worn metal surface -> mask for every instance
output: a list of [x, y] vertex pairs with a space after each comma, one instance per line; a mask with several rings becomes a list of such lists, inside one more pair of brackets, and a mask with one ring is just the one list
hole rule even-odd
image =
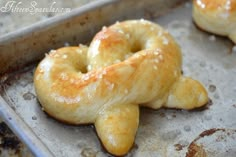
[[[182, 48], [183, 56], [183, 69], [184, 75], [190, 76], [202, 82], [207, 89], [213, 104], [202, 110], [189, 111], [161, 109], [156, 111], [142, 108], [141, 111], [140, 123], [134, 146], [130, 153], [126, 156], [173, 157], [185, 156], [188, 151], [189, 146], [199, 134], [207, 130], [217, 128], [222, 128], [226, 131], [236, 129], [236, 52], [231, 52], [233, 44], [226, 38], [218, 37], [204, 32], [196, 28], [191, 19], [191, 3], [183, 1], [181, 5], [174, 7], [178, 1], [156, 1], [148, 0], [144, 2], [139, 2], [132, 0], [125, 0], [127, 1], [103, 1], [76, 11], [59, 19], [57, 18], [37, 26], [28, 31], [18, 34], [13, 34], [0, 40], [0, 53], [2, 62], [7, 63], [7, 67], [0, 70], [2, 74], [7, 71], [21, 67], [36, 61], [41, 58], [43, 54], [49, 50], [62, 46], [66, 42], [72, 44], [87, 43], [91, 38], [103, 25], [107, 25], [119, 20], [134, 18], [146, 18], [158, 23], [167, 29], [175, 38]], [[7, 73], [1, 77], [1, 85], [0, 114], [21, 139], [26, 143], [36, 156], [55, 156], [59, 157], [74, 156], [95, 156], [99, 157], [108, 156], [101, 145], [92, 126], [70, 126], [56, 121], [49, 117], [42, 111], [35, 94], [33, 86], [33, 74], [35, 65], [25, 67], [25, 69], [11, 74]], [[221, 153], [233, 156], [236, 149], [235, 133], [229, 135], [223, 131], [218, 133], [228, 137], [221, 141], [224, 146]], [[209, 134], [204, 142], [209, 141], [213, 143], [217, 139], [215, 134]], [[8, 49], [13, 42], [16, 42], [16, 47], [13, 47], [10, 51], [11, 56], [2, 53]], [[212, 156], [217, 153], [218, 149], [211, 149], [212, 151], [206, 151], [207, 155]], [[24, 41], [28, 43], [21, 47], [17, 44]], [[13, 62], [19, 58], [26, 58], [18, 62]], [[198, 144], [201, 145], [202, 140], [197, 140]], [[18, 53], [17, 49], [24, 52]], [[104, 2], [105, 6], [100, 3]], [[99, 10], [96, 6], [100, 6]], [[102, 16], [109, 14], [109, 16]]]

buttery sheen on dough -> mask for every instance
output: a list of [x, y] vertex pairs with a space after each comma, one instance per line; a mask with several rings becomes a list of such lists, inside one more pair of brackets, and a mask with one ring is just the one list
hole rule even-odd
[[162, 107], [185, 109], [191, 109], [202, 106], [208, 102], [208, 96], [206, 91], [202, 85], [197, 81], [181, 75], [181, 67], [182, 63], [181, 52], [179, 47], [169, 33], [156, 24], [142, 19], [143, 20], [131, 20], [117, 23], [109, 27], [105, 27], [95, 35], [89, 47], [81, 45], [77, 47], [67, 47], [56, 50], [52, 50], [40, 63], [35, 71], [34, 80], [35, 89], [39, 100], [45, 111], [50, 115], [58, 120], [73, 124], [87, 124], [94, 123], [96, 128], [97, 133], [102, 143], [109, 153], [116, 155], [124, 155], [130, 150], [133, 145], [139, 122], [139, 105], [155, 109]]
[[228, 36], [235, 44], [236, 42], [236, 0], [194, 0], [193, 3], [193, 18], [196, 24], [201, 28], [209, 32], [224, 36]]

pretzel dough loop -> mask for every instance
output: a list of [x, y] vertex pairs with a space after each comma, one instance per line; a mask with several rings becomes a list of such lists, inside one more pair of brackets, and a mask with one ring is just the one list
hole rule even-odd
[[[175, 44], [173, 40], [166, 31], [159, 26], [149, 22], [145, 20], [138, 21], [130, 21], [126, 22], [118, 23], [108, 28], [104, 27], [103, 30], [96, 35], [91, 44], [88, 53], [88, 60], [90, 65], [92, 69], [94, 68], [98, 68], [110, 65], [120, 61], [124, 61], [128, 57], [134, 53], [140, 50], [145, 50], [149, 49], [154, 50], [161, 50], [163, 46], [166, 49], [174, 49], [172, 48], [180, 49]], [[178, 57], [177, 61], [180, 61], [181, 65], [181, 54], [174, 51], [170, 51], [170, 53], [175, 53]]]

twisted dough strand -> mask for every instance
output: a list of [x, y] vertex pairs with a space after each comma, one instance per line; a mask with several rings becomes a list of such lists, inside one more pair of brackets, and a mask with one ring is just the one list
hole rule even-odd
[[190, 109], [201, 106], [207, 103], [208, 99], [207, 92], [200, 83], [196, 81], [181, 75], [181, 66], [182, 62], [180, 49], [168, 32], [164, 30], [158, 25], [145, 20], [132, 20], [114, 24], [104, 29], [96, 35], [88, 48], [85, 46], [63, 48], [50, 52], [38, 66], [35, 73], [34, 80], [35, 87], [38, 98], [45, 111], [55, 118], [65, 122], [75, 124], [94, 123], [99, 137], [105, 147], [111, 154], [118, 155], [124, 155], [129, 151], [133, 144], [139, 121], [139, 105], [157, 109], [163, 106], [173, 108]]

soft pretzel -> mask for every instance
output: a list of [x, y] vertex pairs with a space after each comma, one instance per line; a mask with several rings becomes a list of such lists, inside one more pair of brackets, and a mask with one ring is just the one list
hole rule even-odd
[[88, 49], [86, 46], [60, 48], [60, 49], [51, 51], [41, 62], [36, 69], [34, 77], [34, 82], [37, 95], [40, 102], [44, 109], [48, 114], [61, 121], [74, 124], [83, 124], [94, 123], [98, 135], [103, 145], [111, 154], [118, 155], [123, 155], [127, 153], [133, 145], [139, 121], [139, 105], [157, 109], [163, 106], [165, 107], [185, 109], [192, 109], [206, 104], [208, 100], [207, 92], [199, 82], [187, 77], [181, 76], [181, 53], [179, 47], [169, 33], [156, 24], [143, 20], [131, 20], [129, 21], [119, 22], [107, 28], [105, 27], [95, 36]]
[[228, 36], [235, 44], [236, 42], [236, 0], [194, 0], [193, 3], [193, 18], [196, 24], [201, 28], [209, 32], [224, 36]]

